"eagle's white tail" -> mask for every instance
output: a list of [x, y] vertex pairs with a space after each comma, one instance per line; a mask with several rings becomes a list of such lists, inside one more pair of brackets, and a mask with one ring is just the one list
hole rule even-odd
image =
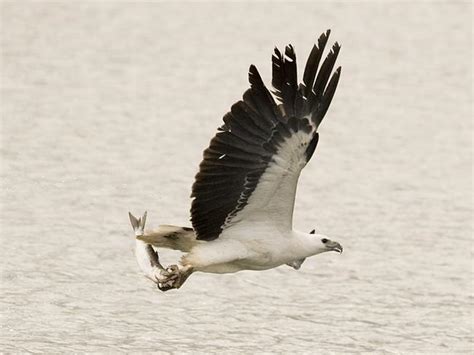
[[147, 231], [143, 234], [136, 237], [141, 240], [156, 247], [166, 248], [170, 249], [179, 250], [183, 252], [189, 252], [193, 247], [199, 243], [196, 239], [194, 231], [192, 228], [169, 225], [160, 225], [158, 228], [151, 231]]
[[196, 240], [195, 232], [192, 228], [169, 225], [160, 225], [157, 229], [145, 231], [144, 229], [146, 220], [147, 212], [140, 218], [137, 218], [130, 213], [129, 214], [130, 221], [135, 233], [137, 239], [159, 248], [165, 248], [177, 250], [184, 252], [188, 252], [196, 245], [201, 242]]

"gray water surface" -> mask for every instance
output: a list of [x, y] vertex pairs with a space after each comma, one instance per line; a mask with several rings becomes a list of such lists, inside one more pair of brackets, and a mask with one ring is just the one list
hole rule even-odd
[[[472, 170], [471, 3], [393, 2], [382, 4], [369, 2], [307, 3], [131, 3], [105, 2], [2, 2], [1, 127], [1, 316], [0, 350], [6, 352], [126, 352], [345, 353], [470, 353], [472, 349], [472, 263], [471, 196]], [[321, 139], [315, 155], [300, 179], [295, 214], [295, 228], [306, 231], [316, 228], [344, 245], [344, 254], [328, 253], [307, 260], [299, 272], [285, 266], [273, 270], [222, 275], [194, 274], [180, 290], [161, 293], [140, 274], [133, 255], [134, 240], [126, 212], [141, 213], [147, 208], [149, 228], [164, 223], [189, 226], [190, 188], [204, 149], [229, 108], [246, 90], [248, 65], [255, 63], [268, 84], [270, 80], [272, 46], [295, 45], [300, 69], [315, 39], [327, 28], [332, 28], [331, 40], [343, 43], [339, 61], [343, 68], [342, 78], [331, 108], [320, 129]], [[163, 250], [164, 263], [174, 263], [179, 255]]]

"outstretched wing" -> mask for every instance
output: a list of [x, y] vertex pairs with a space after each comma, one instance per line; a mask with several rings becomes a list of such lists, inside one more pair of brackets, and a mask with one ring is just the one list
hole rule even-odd
[[336, 89], [341, 71], [340, 67], [331, 75], [340, 47], [336, 42], [319, 68], [319, 64], [330, 33], [330, 30], [322, 34], [313, 48], [307, 61], [303, 76], [303, 82], [298, 85], [295, 52], [291, 45], [287, 46], [283, 55], [276, 47], [272, 60], [273, 65], [272, 82], [278, 105], [264, 84], [255, 66], [251, 65], [249, 71], [250, 88], [244, 94], [242, 100], [234, 104], [224, 118], [224, 124], [212, 140], [209, 147], [204, 151], [204, 157], [192, 188], [191, 220], [198, 239], [210, 241], [218, 238], [222, 230], [257, 213], [263, 213], [282, 228], [291, 230], [294, 204], [297, 182], [301, 171], [313, 154], [318, 142], [317, 129], [328, 109]]

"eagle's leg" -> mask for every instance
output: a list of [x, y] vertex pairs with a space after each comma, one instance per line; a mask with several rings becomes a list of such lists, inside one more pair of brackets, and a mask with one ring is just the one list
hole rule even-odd
[[171, 265], [165, 269], [160, 271], [160, 276], [157, 275], [157, 284], [158, 288], [162, 291], [167, 291], [171, 289], [177, 289], [181, 287], [188, 277], [192, 274], [193, 270], [192, 266], [185, 266], [180, 268], [176, 265]]

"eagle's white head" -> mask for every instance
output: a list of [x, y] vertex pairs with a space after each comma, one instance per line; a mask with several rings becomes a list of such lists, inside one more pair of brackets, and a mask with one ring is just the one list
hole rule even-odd
[[315, 236], [314, 237], [319, 239], [320, 243], [320, 244], [317, 249], [319, 254], [320, 253], [330, 251], [335, 251], [341, 253], [343, 252], [343, 248], [340, 243], [331, 240], [326, 237], [326, 236], [318, 234], [315, 234], [315, 230], [313, 229], [310, 233], [310, 234]]

